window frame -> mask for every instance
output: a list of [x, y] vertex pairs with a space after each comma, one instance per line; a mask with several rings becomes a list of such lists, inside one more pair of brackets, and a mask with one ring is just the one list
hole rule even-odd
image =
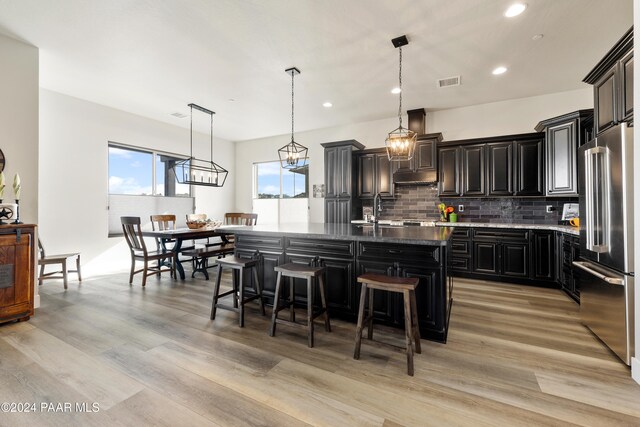
[[[262, 199], [258, 197], [258, 165], [268, 163], [277, 163], [280, 171], [279, 176], [279, 196], [276, 198], [270, 198], [273, 199], [286, 200], [291, 198], [285, 198], [283, 194], [283, 169], [280, 160], [272, 160], [268, 161], [260, 161], [252, 163], [253, 185], [253, 191], [252, 198], [262, 200], [268, 200], [269, 198]], [[296, 198], [295, 195], [290, 199], [309, 199], [309, 176], [307, 173], [306, 181], [307, 197]], [[305, 158], [307, 168], [309, 165], [309, 157]]]
[[[109, 140], [107, 146], [107, 172], [107, 195], [116, 195], [139, 196], [148, 197], [146, 196], [161, 197], [184, 197], [193, 198], [193, 190], [191, 185], [189, 185], [189, 192], [187, 196], [178, 195], [168, 196], [164, 194], [158, 194], [157, 189], [156, 174], [157, 170], [156, 163], [156, 156], [167, 156], [182, 160], [188, 160], [190, 156], [170, 152], [125, 144]], [[111, 193], [109, 183], [110, 175], [109, 171], [110, 157], [109, 151], [110, 147], [143, 153], [152, 155], [151, 176], [151, 185], [152, 191], [150, 195], [136, 194]], [[166, 182], [165, 184], [165, 193], [166, 193]]]

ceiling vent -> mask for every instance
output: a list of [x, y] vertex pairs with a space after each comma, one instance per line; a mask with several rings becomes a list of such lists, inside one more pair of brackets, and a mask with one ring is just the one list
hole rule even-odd
[[183, 114], [179, 112], [175, 112], [170, 114], [173, 116], [181, 119], [183, 118], [185, 118], [188, 116], [185, 114]]
[[437, 80], [437, 87], [440, 88], [446, 87], [457, 86], [461, 85], [461, 76], [455, 76], [453, 77], [445, 78]]

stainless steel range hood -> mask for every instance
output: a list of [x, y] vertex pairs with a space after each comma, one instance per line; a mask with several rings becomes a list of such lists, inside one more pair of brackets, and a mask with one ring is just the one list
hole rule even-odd
[[[398, 170], [394, 173], [393, 178], [394, 183], [399, 185], [406, 184], [432, 184], [438, 182], [437, 163], [437, 153], [436, 146], [442, 139], [442, 134], [426, 134], [426, 111], [422, 108], [408, 111], [408, 128], [418, 134], [416, 151], [414, 157], [411, 161], [400, 162]], [[425, 167], [418, 165], [419, 159], [426, 159], [428, 157], [433, 164], [433, 167]], [[430, 144], [424, 145], [427, 140]]]

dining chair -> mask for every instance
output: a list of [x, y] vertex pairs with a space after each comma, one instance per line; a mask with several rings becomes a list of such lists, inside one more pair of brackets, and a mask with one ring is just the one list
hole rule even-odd
[[[69, 272], [73, 272], [77, 273], [78, 281], [82, 282], [81, 271], [80, 253], [78, 252], [52, 255], [46, 255], [45, 249], [39, 237], [38, 240], [39, 255], [38, 264], [40, 267], [40, 272], [38, 280], [41, 286], [44, 279], [63, 279], [64, 289], [67, 289], [67, 276]], [[45, 273], [45, 267], [48, 265], [55, 265], [60, 264], [60, 270], [51, 272]], [[67, 261], [72, 258], [75, 258], [76, 266], [76, 270], [67, 270]]]
[[253, 226], [257, 224], [257, 222], [258, 214], [252, 213], [243, 213], [242, 215], [241, 213], [240, 221], [241, 225], [249, 226]]
[[[142, 233], [141, 222], [140, 217], [121, 217], [121, 222], [126, 241], [129, 247], [131, 256], [131, 267], [129, 280], [129, 284], [132, 284], [134, 275], [138, 273], [142, 272], [142, 286], [146, 286], [146, 278], [151, 275], [155, 274], [159, 275], [163, 272], [167, 271], [171, 273], [171, 277], [175, 279], [176, 263], [175, 253], [171, 251], [158, 250], [154, 251], [149, 251], [146, 246]], [[163, 265], [161, 261], [167, 259], [172, 261], [169, 269], [162, 269]], [[144, 264], [143, 269], [135, 270], [135, 265], [136, 261], [142, 261]], [[157, 266], [149, 265], [149, 261], [159, 261]]]
[[227, 225], [242, 225], [241, 222], [241, 218], [243, 214], [244, 213], [225, 213], [224, 220], [224, 224]]

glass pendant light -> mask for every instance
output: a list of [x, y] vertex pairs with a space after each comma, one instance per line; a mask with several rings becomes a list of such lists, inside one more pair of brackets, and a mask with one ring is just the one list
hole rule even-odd
[[282, 168], [289, 169], [297, 169], [306, 166], [307, 160], [308, 148], [294, 141], [294, 76], [300, 74], [300, 70], [294, 67], [285, 70], [286, 73], [291, 75], [291, 142], [280, 148], [278, 152], [279, 157]]
[[417, 134], [409, 129], [403, 127], [402, 122], [402, 46], [408, 45], [408, 40], [405, 34], [392, 40], [393, 45], [399, 49], [399, 107], [398, 111], [399, 127], [389, 133], [385, 143], [389, 161], [405, 161], [409, 160], [414, 156]]
[[[214, 112], [198, 105], [192, 103], [188, 104], [191, 113], [190, 126], [190, 158], [175, 163], [173, 170], [177, 181], [181, 184], [218, 187], [222, 187], [226, 180], [228, 174], [227, 170], [213, 161], [213, 149], [214, 145], [213, 128], [213, 120]], [[193, 110], [195, 109], [209, 115], [211, 128], [210, 139], [210, 161], [193, 158]]]

